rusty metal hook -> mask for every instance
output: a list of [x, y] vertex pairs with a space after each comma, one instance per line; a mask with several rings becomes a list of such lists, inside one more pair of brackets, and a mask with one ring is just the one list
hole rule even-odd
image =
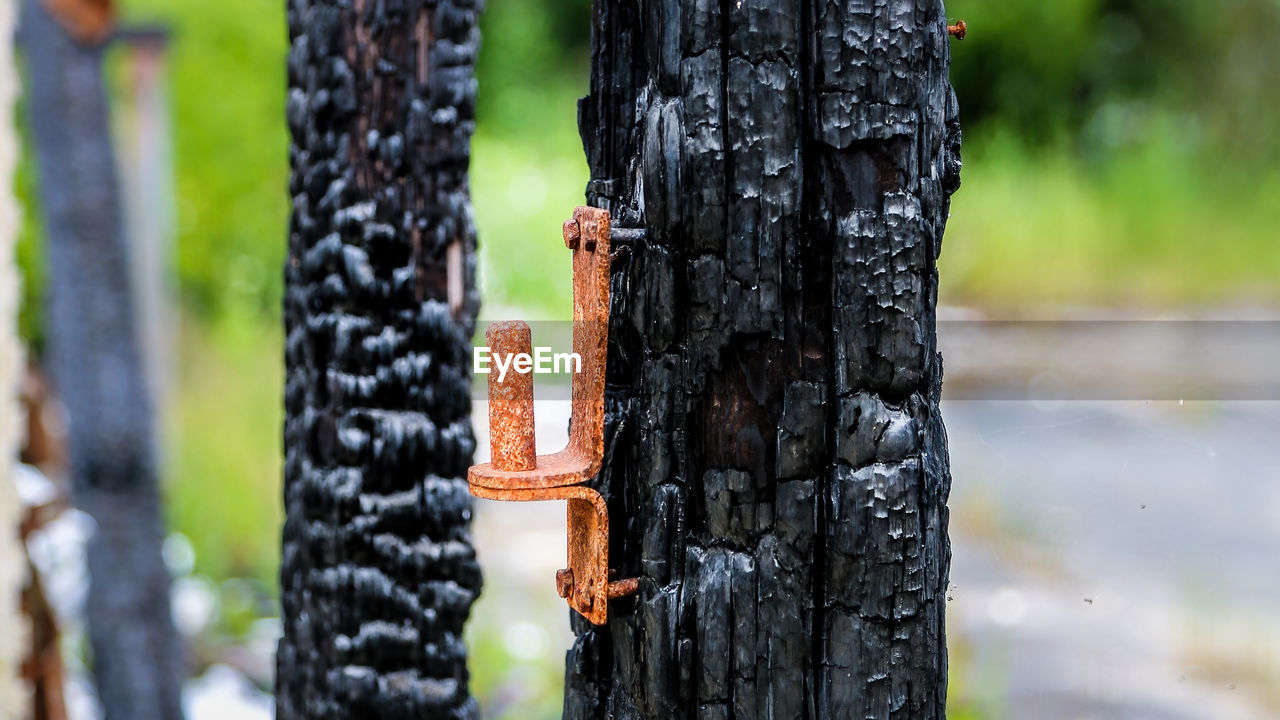
[[[472, 466], [467, 473], [471, 494], [486, 499], [515, 501], [567, 500], [568, 567], [556, 573], [557, 591], [573, 609], [598, 626], [607, 623], [608, 600], [637, 592], [638, 578], [609, 581], [608, 545], [609, 522], [607, 505], [599, 492], [585, 485], [599, 473], [603, 459], [604, 390], [609, 312], [609, 258], [611, 235], [609, 212], [596, 208], [578, 207], [562, 229], [566, 246], [573, 251], [573, 350], [582, 360], [577, 373], [573, 374], [570, 435], [567, 447], [559, 453], [537, 456], [535, 446], [532, 374], [509, 371], [501, 381], [497, 372], [489, 375], [491, 462]], [[532, 353], [531, 331], [525, 322], [492, 323], [485, 335], [494, 357]]]

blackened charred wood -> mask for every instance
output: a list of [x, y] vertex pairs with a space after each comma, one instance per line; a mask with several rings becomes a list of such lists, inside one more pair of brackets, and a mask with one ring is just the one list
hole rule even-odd
[[180, 686], [185, 664], [171, 619], [168, 574], [160, 552], [163, 537], [153, 421], [130, 291], [128, 255], [103, 74], [103, 47], [78, 43], [46, 12], [42, 0], [24, 0], [20, 38], [28, 74], [27, 103], [40, 179], [40, 198], [46, 233], [50, 275], [46, 329], [48, 367], [69, 419], [70, 474], [75, 504], [95, 519], [96, 531], [88, 546], [89, 590], [85, 605], [95, 683], [106, 720], [173, 720], [181, 717]]
[[588, 201], [611, 210], [618, 225], [646, 227], [644, 242], [620, 249], [614, 269], [605, 465], [599, 483], [611, 506], [611, 555], [621, 575], [641, 577], [638, 597], [614, 602], [608, 627], [597, 629], [575, 618], [577, 638], [568, 658], [564, 717], [576, 720], [607, 718], [881, 718], [917, 720], [945, 717], [947, 660], [943, 620], [950, 551], [946, 531], [950, 476], [945, 432], [938, 410], [942, 368], [935, 341], [936, 262], [960, 165], [956, 100], [948, 82], [949, 53], [946, 17], [941, 0], [780, 0], [613, 0], [595, 3], [591, 92], [580, 104], [580, 125], [591, 172]]
[[277, 658], [277, 716], [283, 720], [331, 718], [475, 718], [479, 710], [469, 691], [462, 627], [482, 583], [469, 532], [472, 504], [465, 480], [475, 444], [470, 422], [469, 360], [478, 296], [474, 280], [475, 242], [467, 180], [470, 137], [473, 131], [478, 1], [289, 0], [288, 121], [292, 136], [292, 213], [286, 274], [285, 523], [281, 578], [284, 633]]

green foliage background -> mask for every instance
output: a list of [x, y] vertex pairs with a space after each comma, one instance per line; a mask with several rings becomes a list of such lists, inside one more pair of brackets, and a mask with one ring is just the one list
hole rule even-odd
[[[971, 34], [953, 45], [953, 73], [966, 132], [964, 188], [958, 196], [943, 262], [944, 301], [1002, 308], [1051, 303], [1156, 305], [1274, 301], [1280, 294], [1280, 260], [1273, 222], [1280, 218], [1280, 138], [1274, 127], [1280, 104], [1280, 4], [1273, 0], [952, 0], [948, 16], [967, 19]], [[129, 18], [163, 21], [175, 30], [172, 96], [176, 130], [178, 239], [175, 260], [184, 305], [204, 321], [253, 315], [271, 318], [279, 307], [286, 207], [287, 138], [283, 124], [284, 3], [267, 0], [124, 0]], [[563, 268], [537, 239], [555, 236], [558, 218], [581, 197], [586, 175], [576, 128], [576, 99], [586, 92], [590, 4], [584, 0], [490, 0], [484, 14], [478, 130], [475, 140], [473, 189], [485, 258], [486, 296], [491, 305], [517, 305], [562, 314], [567, 299]]]
[[[966, 132], [964, 186], [956, 197], [942, 260], [942, 303], [978, 306], [1001, 315], [1032, 315], [1048, 307], [1101, 305], [1153, 308], [1273, 304], [1280, 300], [1280, 140], [1274, 125], [1280, 109], [1280, 5], [1276, 0], [952, 0], [947, 14], [969, 22], [969, 38], [953, 44], [953, 74]], [[120, 0], [128, 22], [162, 22], [174, 31], [169, 81], [175, 138], [177, 235], [171, 259], [182, 310], [177, 391], [166, 405], [167, 490], [171, 525], [192, 540], [198, 573], [213, 579], [254, 578], [261, 587], [274, 588], [279, 536], [281, 345], [279, 314], [288, 211], [284, 60], [287, 40], [282, 0]], [[576, 99], [586, 92], [590, 6], [588, 0], [490, 0], [481, 22], [484, 35], [472, 186], [482, 250], [482, 279], [489, 316], [566, 317], [569, 305], [568, 265], [556, 249], [559, 222], [582, 197], [587, 174], [576, 129]], [[29, 157], [18, 174], [29, 208], [20, 255], [28, 273], [23, 329], [39, 348], [40, 233]], [[484, 625], [475, 631], [476, 686], [482, 698], [502, 681], [493, 669], [514, 664]], [[548, 691], [533, 716], [556, 716], [558, 667], [541, 668]], [[977, 718], [957, 680], [957, 716]]]

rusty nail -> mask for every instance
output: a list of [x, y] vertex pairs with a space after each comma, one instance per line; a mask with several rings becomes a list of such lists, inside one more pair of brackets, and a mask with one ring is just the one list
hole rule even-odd
[[573, 570], [569, 569], [562, 569], [557, 571], [555, 580], [558, 594], [560, 598], [568, 599], [572, 592], [574, 580]]
[[954, 25], [950, 25], [947, 29], [949, 34], [953, 36], [958, 40], [962, 40], [966, 37], [967, 31], [967, 25], [964, 20], [960, 20]]
[[[533, 378], [531, 373], [516, 371], [514, 360], [502, 379], [495, 367], [489, 374], [489, 412], [492, 462], [496, 468], [506, 471], [527, 471], [536, 468], [536, 448], [534, 428]], [[494, 322], [485, 333], [493, 357], [508, 357], [521, 354], [528, 356], [532, 354], [531, 332], [528, 325], [521, 321]]]
[[581, 229], [577, 219], [568, 219], [563, 224], [563, 235], [566, 247], [571, 250], [578, 249], [581, 236]]
[[610, 582], [608, 586], [608, 597], [612, 599], [629, 595], [636, 593], [639, 588], [639, 578], [629, 578], [617, 581]]

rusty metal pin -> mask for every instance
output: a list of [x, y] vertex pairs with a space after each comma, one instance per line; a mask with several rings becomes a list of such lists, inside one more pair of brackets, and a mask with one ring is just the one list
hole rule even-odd
[[947, 32], [958, 40], [963, 40], [967, 34], [967, 24], [964, 20], [960, 20], [954, 25], [947, 26]]
[[630, 595], [636, 593], [639, 588], [639, 578], [629, 578], [608, 583], [608, 595], [609, 599], [613, 599]]
[[531, 330], [523, 321], [494, 322], [485, 333], [492, 359], [488, 382], [492, 466], [505, 471], [526, 471], [535, 469], [537, 464], [536, 444], [535, 440], [533, 379], [531, 373], [517, 371], [517, 355], [532, 356]]

